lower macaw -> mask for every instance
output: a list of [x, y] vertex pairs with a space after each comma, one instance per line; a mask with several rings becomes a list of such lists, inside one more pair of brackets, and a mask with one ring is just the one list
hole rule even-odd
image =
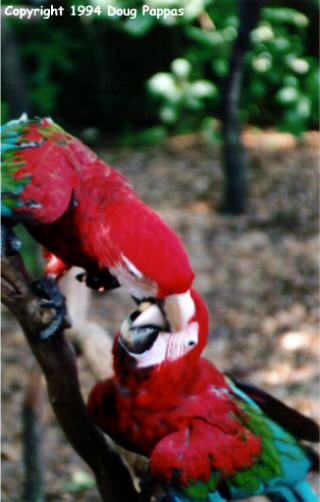
[[139, 199], [127, 179], [102, 161], [83, 143], [68, 133], [48, 118], [30, 120], [24, 116], [2, 126], [2, 239], [4, 243], [4, 253], [15, 253], [20, 246], [11, 228], [17, 223], [24, 224], [33, 237], [47, 249], [49, 258], [46, 273], [49, 277], [57, 279], [69, 268], [75, 265], [85, 269], [87, 284], [95, 289], [109, 289], [122, 285], [138, 300], [149, 297], [161, 299], [169, 295], [186, 294], [192, 285], [194, 274], [181, 241], [171, 228], [150, 208]]
[[88, 412], [93, 421], [123, 447], [150, 457], [151, 474], [165, 485], [166, 500], [173, 502], [223, 502], [264, 494], [276, 502], [317, 502], [318, 498], [306, 480], [307, 473], [319, 465], [317, 455], [299, 440], [319, 441], [319, 428], [314, 422], [254, 386], [233, 380], [223, 374], [210, 362], [200, 357], [207, 340], [208, 328], [208, 315], [204, 301], [192, 290], [185, 304], [184, 317], [174, 324], [154, 302], [142, 302], [123, 324], [115, 339], [113, 351], [115, 377], [96, 384], [89, 395]]

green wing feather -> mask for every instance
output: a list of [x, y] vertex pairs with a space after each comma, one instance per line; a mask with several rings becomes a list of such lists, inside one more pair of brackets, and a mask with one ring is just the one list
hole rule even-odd
[[38, 224], [50, 224], [60, 218], [68, 208], [72, 197], [72, 192], [79, 183], [79, 174], [80, 170], [94, 164], [96, 157], [88, 148], [75, 138], [67, 133], [50, 119], [42, 119], [28, 120], [25, 115], [18, 120], [12, 121], [2, 126], [2, 215], [9, 217], [16, 221], [23, 221]]
[[24, 164], [23, 160], [17, 156], [17, 152], [20, 148], [17, 143], [17, 142], [24, 134], [26, 126], [26, 117], [23, 116], [21, 119], [12, 121], [6, 124], [1, 127], [1, 210], [2, 216], [12, 216], [15, 209], [22, 206], [22, 205], [19, 195], [23, 191], [25, 186], [31, 181], [31, 175], [27, 175], [22, 178], [16, 179], [15, 175], [17, 172]]
[[311, 466], [311, 463], [304, 448], [299, 443], [293, 435], [285, 430], [270, 418], [245, 394], [238, 389], [232, 382], [228, 382], [235, 394], [235, 399], [238, 405], [243, 411], [246, 417], [246, 427], [252, 432], [262, 438], [262, 444], [261, 455], [252, 465], [244, 471], [239, 471], [227, 481], [232, 498], [242, 498], [269, 492], [274, 490], [274, 486], [289, 485], [294, 485], [300, 481], [304, 480]]

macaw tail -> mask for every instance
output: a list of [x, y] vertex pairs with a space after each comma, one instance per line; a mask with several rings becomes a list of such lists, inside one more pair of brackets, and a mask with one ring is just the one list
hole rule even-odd
[[292, 487], [282, 487], [276, 492], [267, 494], [268, 498], [273, 502], [319, 502], [319, 498], [313, 490], [310, 485], [307, 481], [303, 481]]

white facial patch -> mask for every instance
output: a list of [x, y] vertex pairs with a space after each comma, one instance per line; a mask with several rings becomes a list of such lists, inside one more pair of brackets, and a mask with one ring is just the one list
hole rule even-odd
[[166, 360], [173, 361], [183, 356], [195, 347], [194, 346], [198, 343], [198, 334], [199, 326], [197, 322], [193, 322], [188, 325], [186, 329], [177, 333], [160, 332], [152, 347], [141, 354], [130, 353], [122, 344], [126, 351], [136, 360], [137, 366], [139, 368], [154, 366], [160, 364]]
[[[195, 321], [191, 321], [195, 314], [195, 305], [190, 293], [190, 290], [186, 293], [167, 296], [161, 309], [158, 305], [146, 301], [140, 304], [138, 309], [141, 313], [138, 316], [135, 310], [135, 317], [126, 319], [121, 328], [120, 342], [128, 354], [136, 360], [137, 366], [139, 368], [154, 366], [160, 364], [166, 360], [173, 361], [182, 357], [195, 347], [198, 343], [199, 324]], [[168, 322], [170, 323], [171, 331], [164, 331]]]

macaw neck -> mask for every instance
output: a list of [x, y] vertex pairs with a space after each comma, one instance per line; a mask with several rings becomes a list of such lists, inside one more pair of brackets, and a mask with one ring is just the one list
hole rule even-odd
[[147, 411], [155, 412], [172, 407], [177, 406], [180, 401], [187, 396], [192, 394], [195, 388], [202, 393], [208, 383], [216, 383], [220, 385], [224, 383], [224, 377], [212, 364], [196, 355], [190, 353], [185, 356], [174, 361], [165, 361], [155, 366], [143, 368], [137, 368], [134, 359], [129, 357], [121, 345], [116, 341], [114, 351], [114, 359], [115, 381], [118, 392], [119, 398], [132, 407], [142, 407]]

